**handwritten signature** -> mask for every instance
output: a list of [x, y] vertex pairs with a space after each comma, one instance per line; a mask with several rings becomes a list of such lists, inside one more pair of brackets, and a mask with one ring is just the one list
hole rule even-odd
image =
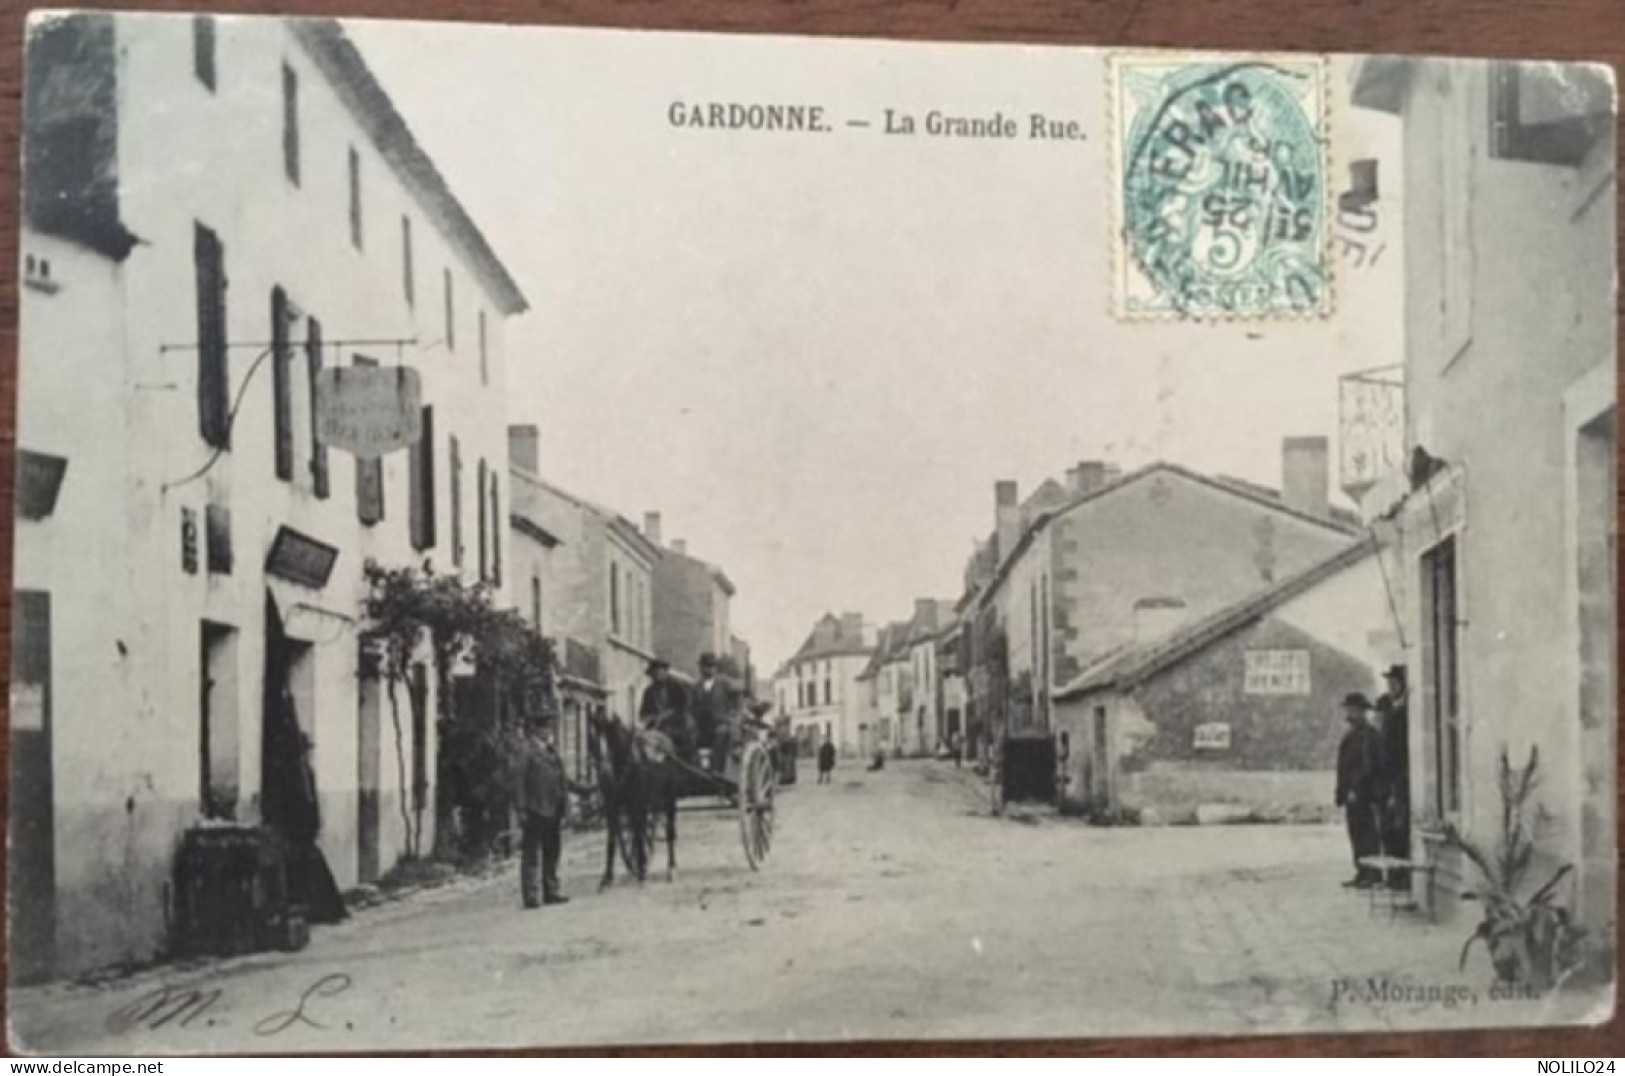
[[[204, 1027], [213, 1027], [218, 1023], [213, 1015], [222, 1002], [223, 990], [184, 986], [162, 985], [136, 998], [110, 1014], [106, 1023], [109, 1031], [119, 1033], [135, 1029], [158, 1030], [168, 1026], [189, 1028], [200, 1023]], [[323, 976], [306, 988], [292, 1007], [271, 1013], [254, 1024], [253, 1031], [259, 1037], [274, 1037], [297, 1025], [327, 1031], [328, 1025], [313, 1016], [317, 1000], [336, 997], [353, 987], [353, 979], [347, 974], [339, 972]]]

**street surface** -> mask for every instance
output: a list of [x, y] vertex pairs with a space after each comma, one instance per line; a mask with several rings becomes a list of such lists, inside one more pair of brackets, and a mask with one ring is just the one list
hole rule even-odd
[[[1350, 871], [1341, 826], [1098, 828], [1043, 815], [991, 818], [980, 782], [942, 762], [905, 762], [871, 774], [850, 763], [822, 788], [804, 766], [800, 783], [781, 792], [774, 850], [760, 874], [746, 868], [733, 812], [682, 813], [678, 878], [596, 892], [603, 835], [569, 834], [562, 874], [569, 905], [522, 912], [514, 869], [429, 890], [316, 931], [307, 950], [150, 971], [99, 986], [60, 984], [11, 994], [13, 1047], [53, 1053], [267, 1052], [818, 1039], [1030, 1037], [1346, 1030], [1602, 1019], [1608, 1000], [1568, 998], [1557, 1007], [1490, 999], [1481, 949], [1463, 976], [1455, 966], [1466, 923], [1438, 926], [1369, 909], [1366, 897], [1338, 887]], [[1339, 982], [1406, 984], [1416, 996], [1372, 999]]]

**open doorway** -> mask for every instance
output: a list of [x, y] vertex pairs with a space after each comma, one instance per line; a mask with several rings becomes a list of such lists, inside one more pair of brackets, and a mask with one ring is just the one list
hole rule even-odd
[[201, 813], [205, 818], [231, 820], [236, 818], [240, 785], [239, 772], [239, 705], [240, 691], [237, 630], [230, 626], [205, 620], [201, 623], [199, 665], [199, 760]]

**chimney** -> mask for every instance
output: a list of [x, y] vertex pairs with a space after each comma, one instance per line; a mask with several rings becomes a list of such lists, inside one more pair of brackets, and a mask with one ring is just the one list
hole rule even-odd
[[662, 544], [661, 524], [661, 514], [657, 511], [647, 511], [644, 516], [643, 531], [646, 538], [655, 545], [658, 546]]
[[840, 616], [839, 627], [839, 634], [843, 641], [861, 644], [863, 637], [863, 617], [861, 613], [851, 612], [845, 612]]
[[1090, 494], [1105, 486], [1107, 482], [1107, 465], [1101, 460], [1081, 461], [1066, 473], [1068, 490], [1075, 496], [1082, 496]]
[[539, 469], [538, 427], [532, 423], [522, 425], [510, 425], [508, 429], [509, 465], [529, 475], [538, 475]]
[[1020, 516], [1018, 483], [1011, 480], [1000, 480], [995, 485], [996, 519], [996, 554], [995, 563], [1001, 563], [1011, 554], [1020, 535]]
[[686, 555], [687, 551], [687, 544], [685, 539], [675, 539], [670, 544], [670, 549], [674, 552], [680, 555]]
[[1186, 603], [1182, 599], [1171, 597], [1142, 598], [1135, 603], [1133, 613], [1134, 617], [1133, 640], [1136, 646], [1169, 636], [1185, 619], [1187, 611]]
[[1282, 500], [1286, 506], [1302, 513], [1319, 518], [1326, 518], [1329, 514], [1329, 454], [1328, 439], [1324, 436], [1285, 437], [1282, 452]]

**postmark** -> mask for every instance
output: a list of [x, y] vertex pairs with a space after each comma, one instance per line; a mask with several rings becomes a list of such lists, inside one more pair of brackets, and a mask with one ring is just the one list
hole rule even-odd
[[1110, 246], [1114, 260], [1113, 313], [1122, 320], [1186, 319], [1191, 320], [1317, 318], [1332, 311], [1333, 281], [1328, 254], [1330, 233], [1324, 61], [1316, 57], [1152, 55], [1113, 56], [1108, 63], [1114, 213]]

